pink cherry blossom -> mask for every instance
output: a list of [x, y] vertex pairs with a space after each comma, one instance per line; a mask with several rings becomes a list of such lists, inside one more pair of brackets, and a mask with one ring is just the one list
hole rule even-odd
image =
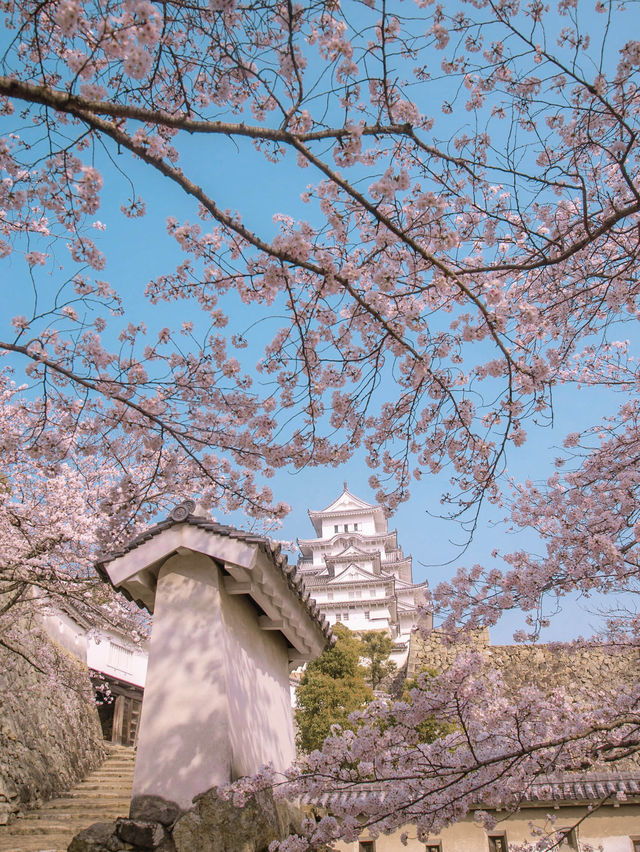
[[[498, 794], [515, 807], [523, 788], [555, 760], [566, 770], [620, 750], [637, 720], [637, 684], [592, 696], [528, 692], [505, 699], [499, 677], [466, 651], [465, 633], [496, 622], [507, 609], [524, 611], [518, 639], [537, 639], [554, 600], [568, 593], [638, 591], [639, 418], [637, 341], [640, 202], [639, 49], [625, 4], [599, 3], [595, 16], [569, 0], [547, 7], [508, 0], [431, 3], [298, 4], [275, 2], [156, 5], [148, 0], [41, 3], [7, 1], [3, 7], [9, 39], [0, 84], [0, 255], [16, 292], [0, 347], [22, 390], [3, 374], [7, 491], [2, 491], [5, 547], [24, 587], [71, 589], [82, 597], [92, 555], [104, 543], [122, 540], [188, 492], [204, 504], [277, 523], [288, 508], [268, 486], [276, 472], [345, 465], [362, 451], [381, 505], [389, 512], [410, 498], [413, 481], [446, 475], [442, 509], [474, 532], [487, 502], [540, 542], [536, 551], [497, 552], [489, 565], [460, 566], [430, 595], [449, 641], [464, 643], [451, 679], [438, 678], [409, 705], [377, 703], [364, 714], [358, 735], [334, 736], [291, 775], [292, 790], [314, 796], [324, 785], [387, 784], [387, 806], [370, 796], [365, 812], [372, 831], [392, 830], [410, 816], [423, 836], [472, 809], [478, 789], [489, 805]], [[530, 481], [510, 482], [505, 473], [513, 453], [553, 414], [554, 400], [567, 389], [581, 401], [591, 389], [621, 396], [604, 417], [583, 404], [588, 422], [561, 438], [555, 475], [541, 477], [534, 457]], [[113, 280], [109, 260], [138, 250], [146, 211], [165, 216], [168, 263], [136, 280]], [[278, 175], [283, 194], [265, 192], [260, 211], [223, 193], [219, 172], [231, 162], [260, 185], [264, 169]], [[288, 847], [357, 835], [356, 814], [346, 806], [337, 821], [327, 817]], [[433, 714], [452, 714], [459, 726], [432, 744], [415, 743], [415, 723]], [[608, 634], [616, 644], [638, 644], [638, 615], [614, 610]], [[73, 555], [64, 508], [78, 520], [79, 552]], [[288, 208], [290, 188], [305, 201], [305, 220]], [[225, 160], [226, 145], [248, 154]]]

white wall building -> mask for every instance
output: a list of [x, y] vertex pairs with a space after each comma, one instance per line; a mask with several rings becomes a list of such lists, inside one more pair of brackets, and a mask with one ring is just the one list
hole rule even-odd
[[197, 513], [194, 501], [188, 500], [173, 509], [172, 514], [96, 565], [100, 575], [153, 614], [146, 687], [142, 711], [132, 795], [162, 796], [188, 809], [194, 796], [216, 786], [254, 773], [267, 763], [282, 772], [296, 759], [289, 682], [290, 670], [317, 657], [332, 639], [329, 625], [305, 590], [301, 580], [279, 547], [263, 537], [225, 526]]
[[59, 601], [41, 610], [40, 619], [45, 630], [52, 639], [88, 666], [94, 685], [101, 700], [98, 709], [105, 738], [115, 743], [133, 746], [137, 740], [137, 733], [147, 668], [149, 642], [143, 639], [136, 643], [129, 637], [105, 625], [98, 627], [92, 625], [75, 609]]
[[146, 678], [148, 655], [148, 641], [142, 641], [137, 645], [128, 638], [118, 632], [94, 631], [87, 636], [87, 663], [90, 669], [102, 673], [108, 677], [120, 680], [135, 686], [144, 687]]
[[389, 531], [387, 519], [382, 508], [368, 503], [350, 493], [345, 482], [342, 494], [326, 508], [318, 511], [310, 510], [309, 515], [317, 537], [312, 539], [298, 539], [301, 556], [298, 567], [307, 588], [330, 623], [342, 622], [353, 631], [381, 630], [386, 632], [396, 641], [396, 650], [392, 657], [400, 666], [406, 658], [411, 630], [415, 624], [426, 583], [414, 584], [412, 580], [412, 560], [399, 548], [396, 530]]

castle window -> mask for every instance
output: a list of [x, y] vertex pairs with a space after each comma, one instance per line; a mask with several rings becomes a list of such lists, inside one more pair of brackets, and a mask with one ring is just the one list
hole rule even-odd
[[344, 532], [348, 532], [348, 524], [345, 524], [344, 527]]
[[375, 841], [359, 841], [359, 852], [375, 852]]
[[640, 852], [640, 837], [631, 837], [633, 852]]
[[[364, 612], [364, 616], [366, 620], [369, 620], [370, 618], [370, 612], [371, 611], [367, 610]], [[636, 852], [636, 850], [633, 851]], [[640, 852], [640, 850], [637, 851]]]
[[333, 590], [328, 590], [327, 593], [327, 600], [333, 600], [334, 596], [334, 594]]
[[357, 531], [358, 529], [358, 523], [354, 523], [354, 531]]
[[489, 835], [488, 839], [489, 845], [489, 852], [508, 852], [508, 846], [505, 834], [496, 834], [494, 835]]
[[337, 533], [339, 529], [339, 527], [338, 525], [334, 525], [334, 533]]
[[343, 614], [343, 621], [348, 621], [349, 619], [349, 613], [348, 611], [344, 613]]
[[442, 847], [441, 842], [434, 842], [426, 844], [425, 848], [425, 852], [442, 852]]
[[130, 673], [132, 669], [133, 651], [123, 646], [110, 641], [109, 648], [109, 654], [108, 661], [110, 666], [121, 671]]

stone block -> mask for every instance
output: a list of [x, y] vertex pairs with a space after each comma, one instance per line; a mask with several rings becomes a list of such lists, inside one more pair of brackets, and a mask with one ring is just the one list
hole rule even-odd
[[127, 846], [116, 837], [115, 832], [116, 823], [95, 823], [75, 836], [68, 847], [68, 852], [117, 852], [127, 849]]
[[116, 822], [116, 834], [121, 840], [134, 846], [149, 849], [155, 849], [161, 845], [167, 836], [164, 828], [160, 823], [123, 818], [119, 818]]
[[292, 832], [300, 822], [298, 811], [290, 805], [283, 803], [276, 804], [271, 791], [261, 791], [249, 797], [244, 807], [236, 807], [232, 802], [223, 799], [213, 789], [195, 798], [194, 807], [178, 819], [173, 829], [173, 838], [177, 852], [265, 852], [272, 841], [282, 839]]
[[178, 804], [156, 795], [141, 795], [139, 796], [134, 796], [131, 802], [129, 815], [130, 819], [149, 822], [158, 822], [165, 826], [171, 826], [183, 812]]

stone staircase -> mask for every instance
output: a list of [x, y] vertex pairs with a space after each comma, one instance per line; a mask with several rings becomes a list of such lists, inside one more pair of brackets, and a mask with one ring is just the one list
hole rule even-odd
[[136, 751], [130, 748], [108, 744], [108, 756], [104, 763], [69, 792], [47, 802], [37, 809], [27, 811], [8, 826], [0, 826], [0, 852], [65, 852], [72, 838], [81, 830], [96, 822], [109, 822], [120, 816], [128, 816]]

